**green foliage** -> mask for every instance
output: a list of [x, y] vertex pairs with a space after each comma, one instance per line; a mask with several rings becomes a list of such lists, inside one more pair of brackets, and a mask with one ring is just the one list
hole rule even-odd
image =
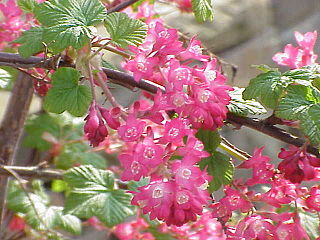
[[213, 178], [209, 184], [208, 190], [211, 192], [218, 190], [222, 185], [225, 185], [231, 183], [233, 176], [234, 170], [234, 166], [232, 162], [228, 156], [219, 152], [215, 151], [212, 151], [210, 157], [204, 159], [203, 158], [199, 164], [201, 168], [202, 169], [206, 169], [209, 175], [214, 177]]
[[145, 177], [138, 181], [129, 181], [128, 184], [128, 189], [131, 191], [137, 191], [138, 188], [144, 186], [148, 185], [150, 181], [150, 178], [149, 177]]
[[213, 16], [214, 18], [213, 11], [212, 0], [192, 0], [192, 7], [195, 17], [198, 22], [204, 22], [208, 20], [211, 21], [213, 21]]
[[31, 56], [36, 53], [43, 51], [44, 47], [43, 40], [42, 42], [43, 36], [43, 28], [41, 27], [32, 27], [32, 28], [24, 32], [23, 32], [21, 37], [14, 41], [15, 43], [19, 43], [23, 44], [18, 48], [19, 53], [22, 57], [27, 58]]
[[63, 169], [68, 169], [77, 164], [86, 165], [91, 165], [97, 168], [103, 169], [106, 168], [106, 159], [99, 154], [95, 152], [90, 151], [90, 147], [87, 145], [83, 143], [75, 143], [71, 144], [65, 144], [61, 152], [54, 160], [57, 167]]
[[79, 127], [82, 126], [73, 122], [66, 116], [45, 113], [38, 115], [32, 115], [27, 121], [25, 128], [27, 134], [23, 142], [24, 145], [31, 148], [36, 148], [41, 151], [45, 151], [50, 149], [51, 144], [42, 138], [44, 133], [49, 133], [50, 135], [58, 140], [62, 139], [65, 140], [71, 140], [80, 139], [82, 136], [82, 128]]
[[97, 169], [91, 166], [82, 165], [82, 166], [73, 168], [67, 171], [64, 176], [65, 181], [71, 186], [71, 191], [66, 200], [65, 205], [64, 212], [75, 215], [81, 218], [88, 218], [95, 216], [107, 226], [111, 227], [122, 222], [125, 218], [134, 213], [133, 208], [130, 203], [131, 197], [130, 195], [119, 189], [115, 189], [113, 172], [109, 171]]
[[66, 182], [62, 180], [56, 179], [54, 179], [51, 184], [51, 190], [54, 192], [63, 192], [67, 190], [68, 188], [68, 186]]
[[248, 100], [253, 99], [257, 100], [267, 107], [274, 108], [276, 107], [283, 92], [288, 83], [285, 79], [281, 77], [281, 73], [277, 71], [271, 71], [264, 73], [260, 74], [255, 78], [251, 79], [248, 87], [244, 90], [243, 95], [243, 99]]
[[291, 120], [299, 120], [301, 129], [306, 136], [308, 136], [311, 141], [316, 144], [320, 144], [320, 92], [315, 88], [311, 86], [297, 85], [290, 85], [287, 89], [287, 95], [283, 98], [281, 100], [275, 112], [276, 116], [284, 119]]
[[75, 216], [68, 214], [62, 214], [63, 207], [53, 206], [49, 206], [48, 196], [43, 192], [42, 186], [39, 186], [39, 181], [32, 184], [35, 188], [33, 193], [29, 192], [27, 193], [21, 188], [17, 182], [11, 180], [8, 194], [7, 203], [8, 208], [16, 212], [25, 214], [25, 218], [28, 224], [33, 228], [40, 231], [44, 230], [53, 229], [62, 229], [73, 234], [79, 235], [81, 232], [81, 221]]
[[315, 240], [319, 238], [320, 237], [320, 233], [319, 224], [320, 219], [318, 214], [314, 212], [310, 212], [304, 211], [300, 210], [302, 211], [299, 211], [299, 215], [302, 227], [306, 230], [307, 233], [311, 240]]
[[33, 115], [29, 120], [28, 118], [25, 128], [26, 133], [27, 131], [27, 135], [24, 139], [24, 145], [31, 148], [36, 148], [41, 151], [49, 150], [51, 144], [44, 140], [42, 137], [45, 132], [49, 133], [53, 136], [57, 138], [61, 137], [60, 136], [61, 124], [62, 124], [61, 119], [53, 117], [52, 115], [46, 114], [42, 114], [37, 116]]
[[234, 91], [230, 92], [231, 100], [229, 104], [230, 105], [227, 105], [229, 111], [238, 115], [244, 116], [251, 115], [258, 115], [267, 113], [266, 109], [258, 102], [253, 100], [244, 100], [242, 97], [242, 93], [244, 90], [244, 88], [240, 88], [234, 87]]
[[55, 113], [61, 113], [67, 111], [73, 115], [78, 117], [82, 116], [86, 113], [92, 98], [91, 92], [88, 86], [80, 85], [79, 86], [78, 82], [81, 75], [76, 69], [70, 68], [59, 68], [52, 76], [52, 88], [50, 88], [45, 98], [44, 107], [47, 111]]
[[118, 12], [114, 13], [108, 14], [105, 20], [105, 26], [112, 40], [111, 42], [123, 48], [127, 47], [127, 45], [135, 45], [137, 46], [142, 43], [146, 35], [147, 31], [147, 25], [139, 20], [130, 18], [127, 14]]
[[36, 0], [18, 0], [17, 3], [20, 8], [21, 9], [27, 13], [31, 13], [35, 10], [34, 9], [38, 3]]
[[213, 151], [219, 146], [221, 139], [219, 134], [217, 131], [213, 131], [204, 129], [199, 129], [197, 133], [196, 132], [196, 137], [203, 143], [204, 147], [205, 150], [209, 152]]
[[105, 8], [99, 0], [53, 0], [47, 1], [36, 6], [34, 12], [37, 19], [42, 25], [44, 27], [43, 36], [43, 41], [56, 53], [60, 52], [67, 47], [72, 46], [77, 49], [83, 47], [89, 40], [92, 34], [90, 27], [95, 25], [102, 21], [106, 17], [106, 12]]

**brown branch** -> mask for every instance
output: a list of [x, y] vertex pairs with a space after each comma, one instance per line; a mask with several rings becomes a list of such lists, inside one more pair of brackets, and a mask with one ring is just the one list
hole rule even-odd
[[0, 175], [3, 175], [10, 176], [12, 171], [18, 174], [19, 176], [24, 177], [34, 178], [47, 179], [62, 179], [63, 177], [63, 171], [59, 170], [53, 169], [34, 167], [13, 166], [4, 165], [0, 165]]
[[[266, 123], [264, 120], [260, 120], [254, 119], [247, 117], [238, 116], [234, 114], [229, 112], [227, 115], [227, 121], [233, 124], [238, 127], [241, 126], [245, 126], [258, 131], [279, 140], [284, 142], [290, 144], [300, 147], [304, 145], [307, 142], [289, 133], [282, 129]], [[320, 157], [320, 155], [318, 149], [310, 145], [307, 146], [307, 151], [312, 154], [313, 154], [318, 157]]]
[[[14, 85], [10, 99], [7, 105], [7, 108], [0, 129], [0, 159], [2, 159], [2, 164], [13, 165], [19, 141], [23, 131], [23, 128], [31, 102], [33, 94], [33, 84], [32, 80], [30, 76], [24, 73], [20, 73]], [[2, 233], [1, 229], [5, 226], [2, 223], [4, 218], [4, 214], [7, 184], [8, 180], [7, 177], [1, 177], [0, 180], [0, 239], [2, 239], [1, 233]]]
[[108, 14], [115, 12], [117, 12], [121, 11], [127, 7], [133, 4], [139, 0], [129, 0], [124, 2], [123, 2], [110, 9], [106, 12], [108, 12]]
[[[227, 121], [237, 126], [245, 126], [256, 130], [286, 143], [294, 145], [299, 147], [304, 145], [305, 141], [297, 137], [290, 134], [284, 130], [275, 126], [262, 121], [245, 117], [238, 116], [234, 114], [230, 113], [227, 116]], [[155, 94], [158, 90], [165, 91], [164, 87], [150, 81], [145, 80], [141, 80], [138, 82], [135, 81], [133, 77], [129, 74], [114, 70], [105, 68], [102, 69], [107, 75], [110, 80], [115, 83], [130, 88], [138, 88]], [[21, 58], [18, 54], [6, 53], [0, 53], [0, 65], [4, 65], [14, 67], [29, 68], [34, 67], [38, 67], [50, 69], [54, 69], [57, 64], [55, 59], [50, 59], [44, 60], [38, 57], [33, 57], [26, 59]], [[306, 148], [308, 152], [320, 157], [317, 148], [310, 145]], [[72, 65], [68, 64], [61, 60], [59, 66], [66, 66], [73, 67]]]

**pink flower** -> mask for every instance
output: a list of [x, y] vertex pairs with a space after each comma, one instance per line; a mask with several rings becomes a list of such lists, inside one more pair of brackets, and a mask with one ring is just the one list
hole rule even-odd
[[89, 113], [84, 120], [86, 121], [85, 125], [84, 126], [84, 132], [86, 137], [89, 141], [91, 145], [95, 147], [99, 145], [108, 135], [108, 131], [104, 124], [103, 120], [102, 119], [97, 113], [96, 108], [96, 104], [92, 103], [89, 109]]
[[8, 0], [6, 4], [0, 4], [0, 12], [1, 10], [4, 16], [4, 17], [9, 18], [19, 16], [19, 18], [22, 13], [22, 11], [17, 5], [15, 0]]
[[320, 160], [311, 155], [307, 153], [305, 149], [301, 149], [290, 144], [290, 149], [286, 151], [283, 147], [278, 157], [284, 160], [279, 164], [278, 168], [283, 174], [284, 172], [284, 177], [289, 180], [293, 183], [300, 183], [304, 180], [310, 180], [316, 177], [316, 172], [314, 166], [319, 166]]
[[320, 212], [320, 186], [316, 187], [317, 186], [313, 186], [310, 191], [310, 196], [306, 198], [305, 202], [308, 208], [315, 210], [318, 212]]
[[296, 187], [295, 185], [284, 179], [275, 179], [272, 183], [271, 189], [267, 192], [261, 195], [261, 200], [267, 203], [276, 207], [281, 207], [282, 204], [288, 204], [290, 203], [297, 198]]
[[205, 158], [210, 156], [209, 153], [204, 150], [204, 146], [202, 142], [192, 135], [189, 135], [187, 141], [186, 145], [177, 149], [177, 151], [180, 155], [192, 157], [200, 160], [201, 158]]
[[113, 108], [109, 110], [106, 109], [102, 107], [99, 107], [99, 110], [102, 116], [110, 128], [114, 129], [115, 131], [120, 126], [120, 122], [119, 120], [121, 112], [121, 109], [118, 107]]
[[163, 136], [163, 140], [174, 143], [177, 145], [181, 145], [182, 143], [183, 137], [188, 135], [188, 134], [192, 132], [189, 128], [187, 124], [187, 120], [185, 119], [180, 118], [176, 118], [169, 121], [168, 121], [165, 123]]
[[135, 194], [132, 200], [132, 204], [139, 206], [142, 208], [144, 214], [150, 213], [150, 220], [157, 218], [161, 220], [167, 219], [170, 215], [171, 206], [173, 205], [174, 197], [174, 182], [169, 182], [157, 181], [151, 183], [146, 186], [138, 188], [139, 192]]
[[299, 239], [310, 240], [310, 239], [306, 232], [301, 225], [300, 220], [300, 219], [297, 215], [293, 218], [294, 222], [292, 223], [286, 223], [280, 222], [275, 231], [278, 237], [278, 239], [285, 240]]
[[189, 45], [186, 50], [180, 53], [178, 57], [182, 59], [180, 60], [195, 59], [201, 61], [208, 61], [210, 57], [202, 54], [202, 50], [201, 45], [202, 45], [201, 41], [197, 40], [195, 36], [191, 38]]
[[290, 44], [286, 45], [283, 53], [280, 52], [275, 54], [272, 59], [280, 65], [287, 66], [292, 69], [301, 68], [301, 67], [315, 63], [316, 59], [317, 59], [317, 55], [314, 54], [313, 50], [317, 37], [317, 33], [315, 30], [312, 34], [312, 32], [308, 32], [304, 35], [298, 32], [295, 32], [295, 36], [296, 40], [298, 43], [299, 47], [294, 47]]
[[130, 114], [127, 119], [126, 124], [122, 125], [118, 128], [118, 134], [120, 139], [127, 142], [130, 142], [138, 140], [138, 139], [142, 134], [144, 130], [146, 124], [144, 121], [140, 121], [132, 114]]
[[24, 230], [24, 229], [26, 225], [26, 224], [25, 220], [17, 215], [14, 215], [11, 219], [9, 223], [8, 228], [12, 231], [20, 231]]
[[221, 204], [225, 205], [228, 209], [232, 211], [236, 210], [240, 210], [242, 212], [246, 212], [250, 211], [253, 206], [252, 203], [245, 199], [243, 197], [239, 191], [231, 188], [232, 187], [226, 186], [224, 191], [225, 191], [226, 196], [221, 199], [220, 202]]
[[273, 225], [271, 220], [263, 217], [259, 215], [254, 214], [245, 218], [238, 223], [235, 234], [238, 237], [244, 237], [242, 238], [248, 240], [255, 239], [276, 239], [275, 234], [275, 228]]

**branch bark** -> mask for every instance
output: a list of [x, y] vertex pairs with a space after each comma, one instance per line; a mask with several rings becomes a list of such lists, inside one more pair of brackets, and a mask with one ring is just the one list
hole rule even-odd
[[[0, 129], [0, 159], [2, 159], [2, 164], [13, 165], [20, 137], [21, 137], [23, 130], [24, 123], [29, 109], [33, 94], [33, 84], [32, 80], [30, 76], [24, 73], [20, 73], [14, 85], [11, 97], [7, 105], [7, 108]], [[0, 179], [0, 239], [2, 239], [1, 230], [4, 226], [3, 222], [5, 205], [6, 193], [8, 179], [3, 175]]]
[[43, 168], [35, 167], [12, 166], [5, 165], [0, 165], [0, 175], [10, 176], [12, 171], [16, 173], [20, 176], [23, 177], [27, 177], [41, 179], [62, 179], [63, 177], [63, 171], [54, 169]]
[[[227, 122], [231, 123], [238, 127], [245, 126], [256, 130], [286, 143], [294, 145], [299, 147], [305, 144], [305, 141], [297, 137], [292, 135], [284, 130], [268, 123], [251, 118], [238, 116], [234, 114], [230, 113], [227, 116]], [[75, 67], [61, 60], [57, 65], [57, 59], [44, 59], [37, 57], [33, 57], [26, 59], [21, 58], [18, 54], [6, 53], [0, 53], [0, 65], [15, 67], [26, 68], [37, 67], [50, 69], [54, 69], [55, 66], [59, 65], [60, 67], [64, 66]], [[130, 74], [125, 73], [111, 69], [103, 68], [103, 70], [107, 75], [111, 82], [130, 88], [138, 88], [155, 94], [158, 90], [165, 92], [165, 88], [155, 83], [145, 80], [141, 80], [137, 83]], [[306, 148], [308, 152], [317, 156], [320, 157], [317, 148], [310, 145]]]

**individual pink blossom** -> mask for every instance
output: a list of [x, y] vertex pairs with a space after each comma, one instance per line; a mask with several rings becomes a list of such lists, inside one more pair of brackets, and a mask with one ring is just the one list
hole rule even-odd
[[91, 145], [95, 147], [99, 145], [108, 135], [108, 131], [102, 119], [98, 114], [96, 110], [96, 104], [94, 103], [93, 102], [89, 109], [89, 113], [84, 120], [86, 121], [85, 125], [84, 126], [84, 132], [86, 137], [89, 141]]
[[253, 206], [252, 203], [243, 197], [245, 195], [242, 195], [239, 191], [232, 188], [228, 186], [226, 186], [224, 190], [226, 196], [221, 199], [220, 198], [220, 203], [226, 206], [230, 211], [238, 210], [242, 212], [247, 212], [251, 210]]
[[195, 187], [199, 187], [209, 181], [208, 176], [205, 171], [201, 171], [199, 167], [191, 165], [190, 163], [178, 160], [173, 163], [171, 167], [175, 177], [176, 183], [180, 186], [189, 189], [191, 189]]
[[307, 197], [305, 201], [306, 204], [308, 208], [314, 210], [318, 212], [320, 212], [320, 186], [313, 186], [310, 191], [310, 196]]
[[174, 192], [175, 186], [173, 182], [156, 181], [151, 183], [146, 186], [140, 187], [138, 188], [139, 192], [135, 193], [135, 194], [132, 200], [132, 204], [136, 205], [141, 207], [144, 214], [150, 213], [150, 220], [157, 218], [161, 220], [167, 219], [170, 215], [171, 207], [173, 205], [174, 197]]
[[228, 206], [223, 204], [220, 202], [215, 202], [217, 203], [213, 203], [210, 207], [213, 211], [212, 212], [212, 217], [217, 219], [221, 222], [222, 222], [226, 223], [230, 218], [232, 215], [232, 210], [228, 208]]
[[127, 142], [130, 142], [138, 140], [138, 139], [142, 134], [144, 130], [146, 123], [143, 121], [138, 120], [133, 114], [129, 114], [128, 118], [125, 124], [120, 126], [118, 129], [118, 134], [120, 139]]
[[310, 239], [304, 228], [301, 225], [300, 219], [298, 215], [297, 215], [293, 217], [293, 222], [280, 222], [277, 227], [275, 231], [277, 236], [278, 236], [278, 239], [285, 240], [299, 239], [310, 240]]
[[237, 225], [235, 235], [241, 239], [249, 240], [256, 239], [276, 239], [275, 226], [273, 225], [271, 220], [263, 217], [259, 215], [254, 214], [252, 215], [247, 217], [240, 221]]
[[177, 149], [177, 151], [180, 155], [185, 156], [193, 157], [200, 160], [201, 158], [205, 158], [210, 156], [209, 153], [204, 150], [204, 146], [202, 142], [192, 135], [189, 135], [185, 146], [183, 146]]
[[273, 206], [277, 207], [281, 207], [282, 204], [288, 204], [295, 200], [297, 198], [296, 187], [296, 186], [289, 181], [284, 179], [274, 179], [271, 183], [271, 189], [265, 193], [261, 195], [261, 200]]
[[181, 145], [182, 143], [183, 137], [188, 135], [188, 134], [192, 133], [191, 129], [188, 127], [186, 119], [179, 118], [175, 118], [170, 121], [168, 121], [165, 123], [163, 136], [163, 140], [167, 141], [168, 142], [172, 142], [178, 145]]
[[121, 114], [121, 110], [119, 107], [115, 107], [109, 110], [106, 109], [100, 106], [99, 105], [99, 110], [102, 116], [106, 122], [109, 127], [115, 130], [117, 130], [120, 125], [120, 121], [119, 119]]
[[197, 40], [195, 36], [193, 37], [192, 37], [186, 50], [180, 53], [178, 56], [181, 60], [194, 59], [201, 61], [208, 61], [210, 57], [206, 55], [204, 55], [203, 56], [201, 44], [202, 45], [201, 41]]

